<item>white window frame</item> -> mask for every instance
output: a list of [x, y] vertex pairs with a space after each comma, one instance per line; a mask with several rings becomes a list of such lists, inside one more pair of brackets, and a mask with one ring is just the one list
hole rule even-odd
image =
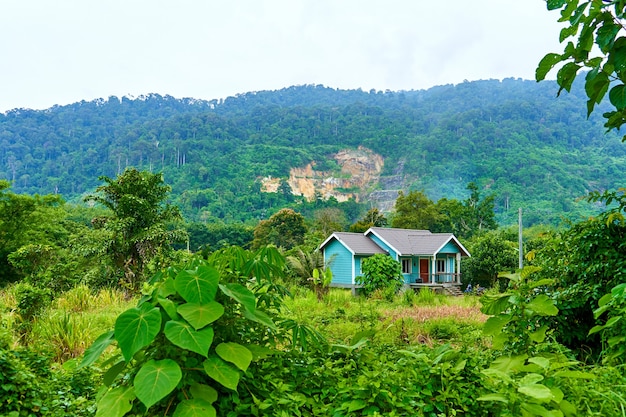
[[436, 259], [436, 272], [439, 273], [446, 273], [446, 259]]
[[[410, 258], [401, 258], [402, 269], [402, 273], [405, 274], [411, 274], [412, 272], [412, 259]], [[405, 265], [409, 267], [405, 269]]]

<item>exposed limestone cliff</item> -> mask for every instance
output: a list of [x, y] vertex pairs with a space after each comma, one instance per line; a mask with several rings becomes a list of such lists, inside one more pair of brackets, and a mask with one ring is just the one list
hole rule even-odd
[[[378, 183], [384, 162], [381, 156], [366, 148], [360, 147], [355, 150], [343, 150], [332, 156], [339, 166], [341, 171], [324, 171], [315, 169], [315, 162], [304, 167], [291, 169], [288, 182], [294, 194], [301, 195], [310, 200], [315, 197], [315, 193], [319, 192], [324, 199], [334, 196], [338, 201], [345, 201], [353, 197], [358, 201]], [[262, 183], [262, 190], [268, 192], [276, 192], [280, 183], [280, 179], [274, 178], [263, 178]]]

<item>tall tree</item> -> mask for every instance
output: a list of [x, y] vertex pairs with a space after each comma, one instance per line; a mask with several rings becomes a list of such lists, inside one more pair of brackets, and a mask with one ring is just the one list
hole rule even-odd
[[494, 200], [495, 196], [492, 194], [482, 199], [477, 185], [471, 181], [467, 186], [467, 188], [470, 192], [470, 197], [464, 201], [464, 205], [467, 211], [466, 218], [462, 220], [464, 223], [464, 227], [470, 232], [479, 233], [485, 230], [493, 230], [497, 228], [497, 222], [495, 221], [494, 206]]
[[28, 244], [50, 245], [55, 246], [63, 241], [68, 234], [61, 223], [59, 214], [57, 210], [63, 203], [60, 197], [55, 195], [35, 196], [16, 194], [10, 191], [10, 185], [8, 181], [0, 180], [0, 283], [6, 283], [24, 277], [24, 272], [10, 263], [8, 258], [10, 254]]
[[266, 220], [262, 220], [257, 226], [254, 231], [254, 238], [252, 246], [256, 249], [270, 244], [283, 249], [288, 250], [304, 242], [304, 236], [307, 231], [304, 217], [300, 214], [291, 209], [282, 209]]
[[402, 192], [400, 192], [394, 206], [395, 212], [392, 218], [392, 227], [396, 228], [411, 229], [419, 229], [430, 230], [441, 220], [441, 216], [433, 202], [421, 191], [411, 191], [406, 195]]
[[96, 194], [86, 196], [85, 201], [91, 201], [101, 204], [110, 210], [110, 214], [95, 217], [92, 221], [94, 228], [103, 231], [105, 235], [100, 250], [109, 256], [120, 275], [120, 280], [127, 290], [136, 292], [144, 279], [144, 269], [149, 261], [171, 249], [170, 244], [186, 240], [186, 233], [180, 229], [169, 229], [168, 226], [173, 222], [182, 219], [177, 207], [172, 206], [166, 202], [170, 187], [164, 184], [162, 175], [129, 168], [115, 179], [103, 176], [99, 179], [107, 184], [97, 187]]
[[319, 209], [314, 212], [314, 223], [313, 227], [315, 231], [319, 232], [322, 236], [326, 237], [333, 233], [345, 230], [346, 224], [347, 222], [345, 213], [340, 208], [325, 208], [323, 209]]
[[367, 212], [362, 219], [359, 220], [355, 223], [350, 226], [349, 231], [357, 233], [362, 233], [366, 231], [372, 227], [383, 227], [387, 226], [388, 222], [387, 218], [376, 208], [370, 208]]

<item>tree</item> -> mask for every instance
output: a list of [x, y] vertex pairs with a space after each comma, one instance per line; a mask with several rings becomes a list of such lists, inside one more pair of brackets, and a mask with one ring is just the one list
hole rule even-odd
[[387, 218], [376, 208], [370, 208], [363, 218], [357, 221], [357, 222], [350, 226], [349, 231], [356, 233], [363, 233], [372, 227], [383, 227], [387, 226], [388, 222]]
[[[556, 76], [560, 94], [564, 89], [569, 93], [572, 85], [580, 70], [584, 69], [589, 70], [585, 76], [585, 90], [588, 96], [587, 107], [588, 116], [592, 113], [596, 105], [600, 103], [608, 91], [610, 102], [616, 110], [604, 113], [606, 120], [605, 126], [609, 129], [619, 129], [626, 121], [626, 57], [624, 53], [626, 49], [626, 37], [622, 36], [626, 22], [626, 3], [621, 0], [588, 1], [576, 0], [547, 0], [547, 10], [561, 10], [560, 22], [567, 22], [568, 26], [562, 29], [559, 36], [561, 42], [570, 39], [565, 46], [563, 53], [549, 53], [540, 62], [536, 71], [536, 81], [542, 81], [554, 67], [561, 64]], [[626, 135], [622, 140], [626, 140]]]
[[100, 177], [106, 184], [97, 187], [96, 194], [85, 197], [85, 201], [91, 201], [101, 204], [110, 210], [110, 214], [95, 217], [92, 221], [94, 228], [103, 232], [104, 237], [98, 250], [109, 257], [120, 276], [120, 283], [130, 292], [137, 292], [144, 279], [144, 271], [148, 262], [160, 255], [164, 256], [171, 249], [170, 243], [186, 241], [186, 233], [180, 229], [168, 229], [170, 223], [182, 219], [178, 209], [165, 201], [171, 188], [164, 184], [162, 175], [129, 168], [115, 179], [104, 176]]
[[304, 217], [300, 214], [291, 209], [282, 209], [266, 220], [260, 221], [254, 231], [254, 239], [252, 245], [255, 250], [263, 246], [271, 245], [288, 250], [304, 242], [304, 236], [307, 231]]
[[472, 257], [464, 259], [462, 264], [463, 278], [464, 282], [490, 287], [495, 286], [500, 272], [509, 272], [516, 269], [518, 256], [515, 247], [515, 242], [506, 241], [499, 232], [492, 231], [477, 237], [468, 244], [468, 249], [472, 255]]
[[13, 193], [9, 191], [10, 185], [8, 181], [0, 180], [0, 284], [14, 281], [25, 276], [25, 272], [9, 262], [9, 256], [23, 246], [31, 244], [37, 244], [45, 246], [51, 245], [56, 248], [67, 240], [68, 231], [64, 227], [60, 213], [63, 202], [59, 196], [52, 195], [40, 196], [32, 196]]
[[392, 218], [392, 227], [396, 228], [411, 229], [420, 229], [429, 230], [441, 220], [441, 216], [438, 212], [434, 203], [421, 191], [411, 191], [406, 195], [400, 191], [394, 207], [395, 212]]
[[314, 230], [322, 234], [325, 238], [334, 232], [343, 231], [347, 222], [345, 214], [340, 208], [324, 208], [323, 209], [319, 209], [314, 212]]
[[325, 268], [323, 254], [318, 249], [311, 252], [306, 252], [299, 248], [294, 248], [293, 254], [286, 257], [286, 263], [290, 273], [301, 280], [300, 284], [311, 285], [317, 296], [320, 301], [328, 291], [330, 283], [332, 279], [332, 273], [329, 267]]
[[478, 187], [475, 183], [471, 182], [467, 186], [467, 188], [470, 192], [470, 197], [464, 201], [464, 205], [467, 211], [466, 219], [462, 219], [465, 228], [468, 232], [479, 233], [485, 230], [493, 230], [497, 228], [497, 224], [495, 220], [494, 207], [494, 202], [495, 196], [492, 194], [481, 200], [481, 196]]

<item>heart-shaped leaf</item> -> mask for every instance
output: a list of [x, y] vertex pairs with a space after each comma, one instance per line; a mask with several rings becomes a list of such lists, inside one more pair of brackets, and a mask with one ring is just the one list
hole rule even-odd
[[553, 394], [549, 388], [542, 384], [533, 384], [529, 385], [524, 385], [517, 388], [518, 392], [526, 395], [536, 400], [543, 402], [548, 402], [554, 398]]
[[178, 292], [185, 301], [193, 303], [205, 304], [214, 300], [217, 292], [217, 288], [219, 281], [219, 273], [215, 268], [208, 266], [200, 266], [194, 270], [185, 270], [178, 273], [175, 280], [175, 287]]
[[168, 321], [165, 325], [164, 332], [165, 336], [173, 343], [181, 348], [186, 349], [207, 357], [209, 349], [213, 341], [214, 331], [211, 327], [201, 330], [196, 330], [188, 324], [180, 321]]
[[216, 417], [216, 411], [214, 407], [209, 403], [205, 401], [198, 399], [192, 399], [188, 400], [184, 400], [179, 403], [172, 417]]
[[191, 303], [186, 303], [178, 307], [178, 313], [190, 324], [196, 329], [200, 329], [221, 317], [224, 313], [224, 307], [218, 302], [213, 301], [205, 304]]
[[177, 313], [177, 310], [176, 303], [169, 299], [160, 297], [157, 297], [158, 303], [172, 320], [177, 320], [179, 317]]
[[131, 410], [133, 401], [136, 397], [134, 388], [127, 386], [121, 386], [108, 391], [97, 403], [97, 408], [96, 417], [121, 417]]
[[134, 379], [135, 392], [138, 399], [148, 408], [149, 408], [173, 391], [182, 378], [182, 372], [178, 364], [174, 361], [170, 359], [165, 359], [159, 361], [151, 360], [145, 363], [138, 372]]
[[224, 294], [243, 305], [248, 311], [254, 312], [256, 308], [256, 298], [253, 292], [242, 285], [235, 283], [230, 283], [226, 284], [220, 284], [219, 287]]
[[189, 386], [189, 391], [194, 399], [199, 399], [207, 402], [211, 404], [217, 400], [218, 396], [218, 392], [212, 387], [208, 385], [202, 384], [194, 383]]
[[239, 381], [240, 375], [238, 370], [217, 356], [212, 356], [203, 362], [204, 369], [208, 376], [223, 385], [223, 386], [232, 390], [236, 390]]
[[158, 308], [154, 307], [148, 303], [144, 303], [140, 308], [132, 308], [119, 315], [116, 321], [114, 329], [115, 337], [126, 361], [129, 362], [135, 354], [142, 348], [150, 344], [159, 332], [161, 327], [161, 314]]
[[558, 314], [558, 309], [555, 305], [555, 302], [551, 298], [544, 294], [540, 294], [530, 301], [527, 305], [528, 308], [533, 311], [537, 314], [541, 316], [554, 316]]
[[245, 372], [250, 364], [252, 360], [252, 353], [245, 347], [236, 343], [232, 342], [226, 343], [220, 343], [215, 349], [217, 354], [224, 360], [234, 364], [240, 369]]

